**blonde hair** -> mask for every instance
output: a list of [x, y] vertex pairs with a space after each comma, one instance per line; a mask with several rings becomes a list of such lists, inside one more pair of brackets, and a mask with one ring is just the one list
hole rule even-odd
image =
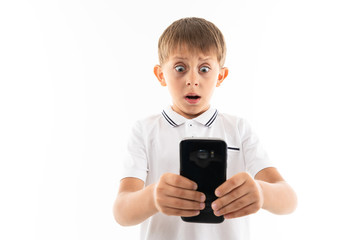
[[175, 50], [180, 48], [184, 46], [191, 51], [200, 51], [203, 53], [208, 53], [215, 51], [219, 63], [222, 68], [225, 62], [226, 52], [226, 46], [225, 41], [223, 35], [219, 29], [212, 23], [204, 19], [200, 18], [190, 17], [192, 18], [186, 18], [180, 19], [172, 23], [163, 33], [160, 37], [158, 43], [158, 52], [160, 65], [167, 61], [170, 54]]

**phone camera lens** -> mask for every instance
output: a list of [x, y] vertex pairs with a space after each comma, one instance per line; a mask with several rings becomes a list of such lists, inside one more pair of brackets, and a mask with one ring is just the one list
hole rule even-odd
[[197, 154], [197, 157], [200, 159], [207, 159], [209, 156], [209, 152], [206, 150], [204, 150], [200, 149]]

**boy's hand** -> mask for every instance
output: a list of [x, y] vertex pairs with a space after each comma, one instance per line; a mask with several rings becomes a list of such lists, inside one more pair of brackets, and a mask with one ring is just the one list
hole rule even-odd
[[212, 203], [212, 207], [216, 216], [224, 215], [225, 219], [234, 218], [248, 215], [256, 212], [263, 206], [264, 198], [261, 187], [247, 172], [242, 172], [235, 175], [229, 179], [221, 185], [215, 190], [215, 195], [219, 198]]
[[161, 176], [159, 181], [156, 185], [154, 189], [154, 198], [155, 206], [157, 210], [167, 215], [182, 216], [186, 217], [195, 216], [199, 214], [201, 210], [205, 208], [205, 203], [204, 205], [205, 198], [205, 194], [195, 191], [197, 187], [196, 183], [182, 176], [175, 174], [170, 173], [166, 173]]

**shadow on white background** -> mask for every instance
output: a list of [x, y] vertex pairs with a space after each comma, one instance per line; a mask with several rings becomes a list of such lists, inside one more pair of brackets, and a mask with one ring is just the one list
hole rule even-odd
[[227, 41], [228, 53], [225, 65], [229, 67], [230, 73], [223, 85], [216, 90], [213, 103], [220, 111], [242, 116], [250, 121], [283, 176], [297, 191], [299, 202], [298, 210], [290, 216], [278, 216], [262, 211], [252, 217], [252, 239], [359, 239], [358, 223], [353, 220], [360, 214], [358, 183], [360, 121], [359, 110], [360, 97], [358, 88], [360, 59], [359, 5], [357, 1], [231, 1], [91, 1], [23, 1], [1, 1], [0, 9], [0, 183], [2, 194], [0, 201], [0, 239], [137, 239], [139, 226], [125, 228], [116, 224], [112, 215], [112, 205], [118, 189], [120, 162], [124, 155], [129, 131], [134, 121], [160, 111], [171, 102], [166, 89], [160, 86], [153, 75], [152, 68], [157, 62], [157, 40], [165, 28], [175, 20], [190, 16], [204, 17], [217, 25], [222, 31]]

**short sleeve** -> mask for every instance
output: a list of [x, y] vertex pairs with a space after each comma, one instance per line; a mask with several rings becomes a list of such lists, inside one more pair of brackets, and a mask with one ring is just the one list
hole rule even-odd
[[139, 178], [145, 182], [147, 177], [148, 169], [148, 164], [146, 150], [145, 137], [142, 124], [139, 120], [134, 125], [132, 129], [128, 143], [126, 157], [122, 161], [121, 178], [132, 177]]
[[247, 121], [241, 120], [239, 125], [239, 129], [242, 134], [242, 145], [246, 170], [253, 178], [260, 170], [270, 167], [274, 167], [270, 160], [266, 152], [261, 145], [258, 137], [255, 132], [251, 128], [251, 127]]

